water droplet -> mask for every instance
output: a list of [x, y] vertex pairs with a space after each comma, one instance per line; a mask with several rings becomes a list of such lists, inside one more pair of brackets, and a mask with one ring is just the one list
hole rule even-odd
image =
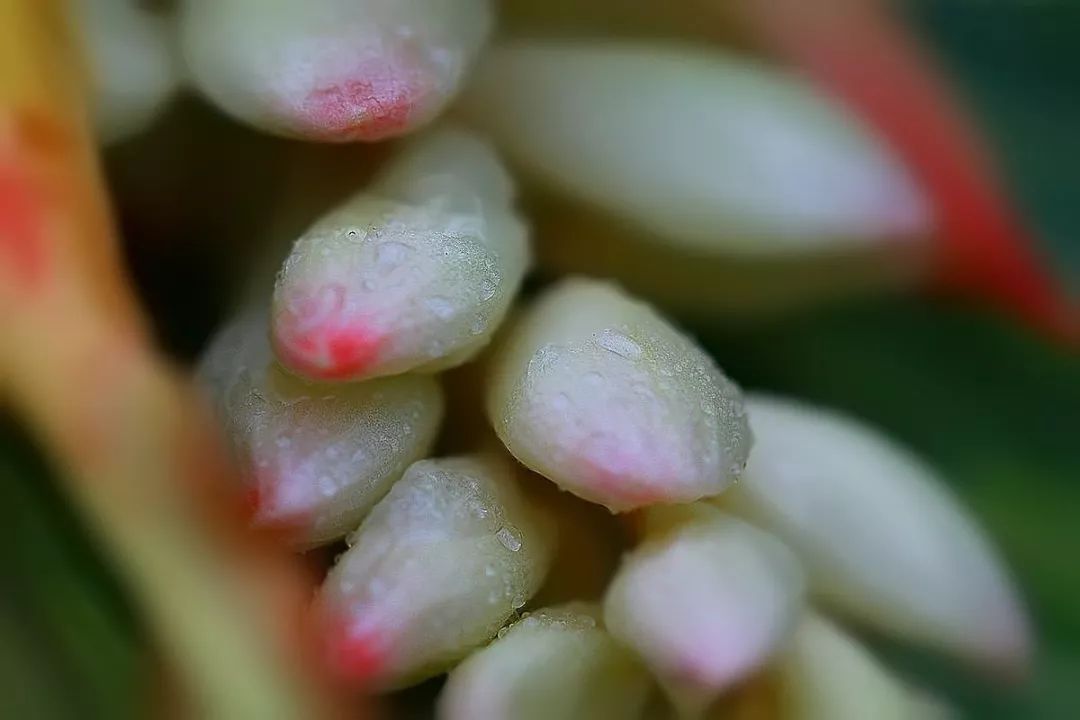
[[504, 526], [496, 533], [496, 537], [502, 545], [512, 552], [516, 552], [520, 550], [521, 546], [521, 540], [514, 530]]
[[504, 638], [507, 633], [509, 629], [508, 627], [504, 626], [499, 630], [497, 634], [497, 638], [500, 639]]
[[515, 595], [510, 603], [515, 610], [525, 605], [526, 599], [524, 595]]
[[551, 399], [550, 405], [552, 409], [559, 412], [564, 412], [570, 407], [571, 403], [570, 397], [565, 393], [559, 393]]
[[555, 361], [559, 356], [558, 348], [551, 344], [547, 344], [539, 348], [529, 361], [527, 370], [527, 374], [531, 374], [542, 368], [549, 363]]
[[454, 312], [454, 306], [447, 298], [440, 296], [434, 296], [427, 299], [425, 302], [426, 307], [436, 316], [442, 319], [446, 319], [452, 316]]
[[600, 334], [597, 340], [599, 345], [610, 352], [630, 360], [634, 360], [638, 358], [642, 355], [642, 349], [639, 344], [629, 337], [619, 332], [611, 330], [604, 330]]
[[376, 250], [375, 259], [376, 264], [379, 270], [384, 273], [390, 272], [400, 266], [412, 249], [407, 245], [394, 241], [387, 241], [379, 244]]
[[472, 324], [470, 329], [471, 335], [480, 335], [484, 330], [486, 325], [484, 317], [480, 315], [477, 315]]
[[324, 475], [319, 477], [317, 482], [318, 488], [322, 495], [326, 497], [330, 497], [334, 495], [336, 491], [336, 485], [331, 477], [327, 475]]
[[499, 278], [495, 277], [496, 278], [486, 278], [481, 285], [481, 297], [482, 301], [487, 301], [494, 297], [497, 291]]

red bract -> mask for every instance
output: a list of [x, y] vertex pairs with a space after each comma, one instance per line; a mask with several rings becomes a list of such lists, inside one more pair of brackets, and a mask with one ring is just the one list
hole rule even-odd
[[1032, 238], [1011, 203], [977, 131], [917, 41], [896, 17], [878, 0], [821, 0], [811, 3], [789, 0], [771, 3], [741, 2], [739, 12], [769, 49], [795, 63], [830, 92], [845, 101], [891, 143], [933, 201], [938, 218], [940, 244], [937, 271], [932, 280], [936, 288], [984, 300], [1073, 345], [1080, 336], [1080, 316], [1070, 298], [1066, 297], [1039, 257]]

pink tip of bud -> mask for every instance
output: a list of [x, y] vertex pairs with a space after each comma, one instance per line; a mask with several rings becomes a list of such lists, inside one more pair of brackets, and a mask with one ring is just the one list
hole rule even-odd
[[352, 619], [338, 619], [327, 623], [327, 631], [324, 642], [325, 660], [330, 671], [337, 677], [350, 682], [364, 685], [371, 684], [384, 674], [388, 664], [389, 644], [384, 634], [374, 627], [361, 627]]
[[341, 77], [315, 84], [300, 102], [297, 121], [302, 125], [306, 136], [330, 142], [375, 141], [403, 134], [417, 122], [432, 103], [431, 90], [434, 83], [429, 71], [415, 53], [405, 49], [395, 53], [384, 53], [362, 60], [350, 71]]
[[259, 477], [252, 477], [240, 497], [242, 508], [251, 525], [258, 527], [286, 540], [302, 537], [313, 522], [313, 513], [295, 508], [286, 508], [279, 495], [277, 481], [260, 473]]
[[288, 367], [308, 377], [319, 380], [344, 380], [359, 376], [375, 361], [385, 340], [384, 334], [368, 325], [368, 320], [361, 315], [347, 315], [344, 309], [345, 288], [338, 283], [324, 287], [314, 295], [289, 303], [276, 320], [274, 327], [274, 346], [279, 359]]
[[662, 501], [662, 493], [658, 492], [656, 488], [637, 484], [634, 478], [627, 473], [614, 470], [603, 464], [597, 463], [590, 458], [584, 458], [583, 464], [589, 477], [593, 480], [598, 494], [602, 494], [606, 498], [611, 498], [611, 502], [619, 507], [638, 507]]
[[690, 654], [683, 657], [674, 672], [674, 677], [688, 686], [718, 690], [729, 687], [740, 681], [761, 663], [761, 657], [747, 654], [746, 649], [750, 641], [744, 638], [725, 637], [722, 644], [704, 643]]
[[673, 481], [677, 474], [657, 467], [660, 460], [656, 457], [646, 460], [633, 451], [618, 447], [610, 448], [590, 448], [580, 454], [579, 459], [584, 477], [591, 481], [594, 490], [593, 495], [601, 502], [614, 511], [622, 511], [662, 502], [671, 502], [678, 499], [671, 494], [677, 491], [679, 484]]

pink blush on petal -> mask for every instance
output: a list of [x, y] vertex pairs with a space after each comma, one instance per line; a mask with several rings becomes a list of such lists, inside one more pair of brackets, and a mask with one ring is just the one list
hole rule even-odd
[[307, 135], [326, 141], [375, 141], [399, 135], [411, 128], [431, 103], [432, 90], [435, 80], [429, 67], [408, 47], [360, 61], [353, 70], [338, 77], [315, 83], [299, 103], [297, 120], [303, 125]]
[[[360, 375], [375, 363], [387, 338], [382, 331], [373, 327], [369, 318], [359, 314], [349, 315], [344, 310], [344, 287], [335, 284], [321, 289], [314, 295], [293, 303], [275, 319], [273, 340], [277, 355], [286, 366], [308, 377], [319, 380], [346, 380]], [[328, 306], [324, 300], [328, 297], [333, 298]]]

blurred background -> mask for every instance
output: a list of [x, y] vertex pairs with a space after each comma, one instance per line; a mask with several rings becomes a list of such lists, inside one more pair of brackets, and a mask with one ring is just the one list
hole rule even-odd
[[[814, 310], [740, 330], [688, 323], [729, 374], [747, 387], [773, 389], [844, 409], [881, 427], [937, 465], [996, 540], [1017, 576], [1038, 626], [1039, 652], [1032, 681], [1019, 689], [993, 685], [949, 663], [869, 638], [907, 676], [952, 702], [966, 718], [1080, 718], [1080, 537], [1075, 515], [1080, 505], [1080, 360], [1016, 325], [974, 310], [924, 298], [887, 298]], [[18, 423], [4, 416], [0, 455], [0, 717], [124, 717], [142, 714], [159, 683], [158, 670], [136, 612], [66, 501], [38, 451]], [[923, 0], [909, 3], [910, 16], [942, 60], [992, 142], [1016, 200], [1028, 217], [1056, 272], [1075, 297], [1080, 291], [1080, 215], [1075, 168], [1080, 167], [1080, 99], [1075, 56], [1080, 33], [1080, 5], [1062, 0]], [[180, 361], [190, 362], [227, 309], [236, 276], [249, 258], [242, 251], [225, 258], [214, 238], [239, 235], [251, 212], [235, 189], [267, 182], [272, 164], [296, 151], [294, 144], [257, 135], [223, 119], [191, 98], [183, 98], [149, 135], [111, 148], [106, 159], [128, 245], [128, 260], [163, 346]], [[355, 151], [363, 163], [333, 149], [318, 150], [352, 172], [385, 151], [369, 148]], [[194, 193], [207, 180], [198, 159], [218, 150], [222, 161], [211, 192]]]

